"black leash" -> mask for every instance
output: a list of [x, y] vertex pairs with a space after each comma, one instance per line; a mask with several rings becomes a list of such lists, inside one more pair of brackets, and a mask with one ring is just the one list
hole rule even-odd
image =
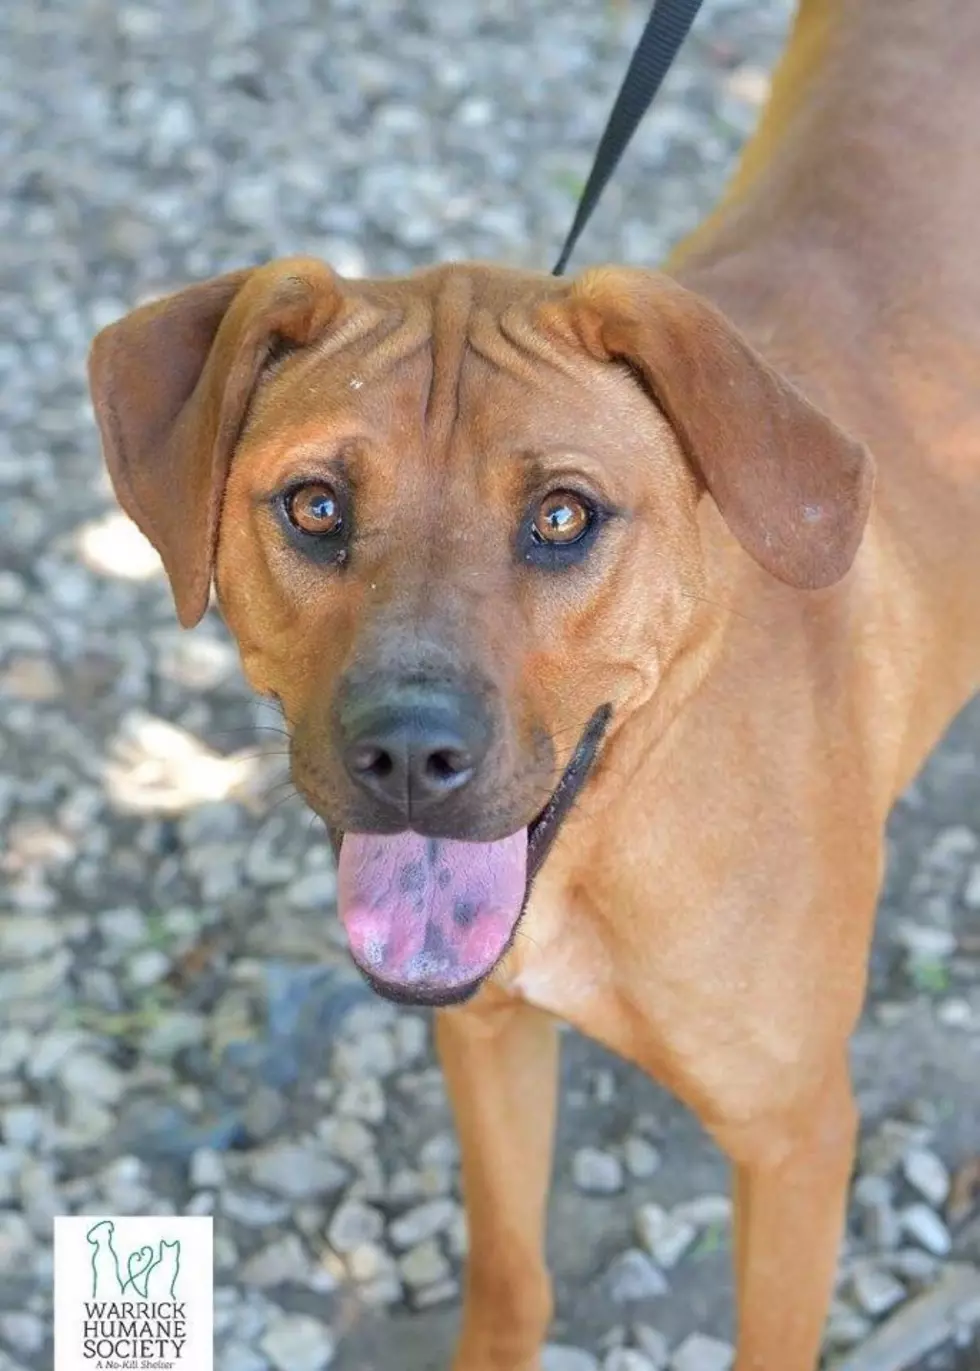
[[562, 275], [578, 240], [616, 166], [659, 89], [694, 21], [702, 0], [654, 0], [654, 6], [629, 65], [595, 155], [594, 161], [578, 204], [572, 225], [552, 275]]

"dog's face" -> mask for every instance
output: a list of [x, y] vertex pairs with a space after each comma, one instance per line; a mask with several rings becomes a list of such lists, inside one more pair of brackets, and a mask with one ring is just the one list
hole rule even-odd
[[747, 550], [778, 577], [803, 586], [828, 584], [846, 571], [864, 524], [869, 485], [867, 458], [762, 363], [713, 311], [660, 277], [597, 271], [573, 284], [480, 267], [442, 269], [397, 282], [340, 282], [317, 263], [288, 263], [220, 280], [134, 314], [100, 336], [93, 351], [92, 383], [111, 472], [121, 501], [162, 552], [185, 623], [203, 613], [211, 577], [253, 687], [280, 700], [290, 730], [293, 779], [340, 845], [340, 908], [357, 963], [385, 994], [442, 1003], [471, 993], [509, 946], [531, 877], [593, 762], [606, 724], [649, 698], [686, 639], [702, 588], [697, 503], [707, 487]]

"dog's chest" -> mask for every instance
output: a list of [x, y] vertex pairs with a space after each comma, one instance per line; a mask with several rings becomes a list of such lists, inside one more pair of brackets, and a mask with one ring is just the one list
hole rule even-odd
[[613, 980], [613, 970], [607, 953], [587, 909], [578, 907], [574, 897], [540, 881], [518, 931], [513, 946], [496, 978], [504, 988], [539, 1008], [573, 1020], [582, 1007], [608, 994]]

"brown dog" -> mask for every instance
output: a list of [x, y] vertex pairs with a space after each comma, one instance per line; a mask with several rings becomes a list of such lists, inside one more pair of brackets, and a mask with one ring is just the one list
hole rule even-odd
[[832, 1284], [856, 1129], [846, 1047], [862, 1001], [888, 809], [980, 678], [980, 273], [977, 264], [980, 7], [946, 0], [808, 0], [763, 122], [723, 207], [677, 257], [675, 280], [638, 270], [593, 269], [571, 283], [484, 266], [447, 266], [400, 280], [342, 281], [315, 260], [284, 261], [191, 288], [115, 323], [95, 341], [90, 374], [108, 465], [121, 503], [161, 552], [185, 626], [202, 616], [212, 582], [254, 688], [280, 701], [291, 731], [293, 777], [339, 847], [340, 910], [356, 962], [381, 992], [419, 1004], [470, 1003], [437, 1015], [439, 1045], [461, 1135], [471, 1251], [457, 1371], [533, 1371], [552, 1307], [542, 1253], [560, 1016], [656, 1075], [694, 1109], [735, 1164], [740, 1371], [813, 1371]]

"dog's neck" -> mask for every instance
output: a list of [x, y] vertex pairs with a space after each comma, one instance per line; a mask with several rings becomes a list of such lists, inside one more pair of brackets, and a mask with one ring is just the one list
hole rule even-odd
[[[740, 271], [733, 265], [719, 272], [719, 262], [734, 263], [747, 253], [766, 263], [775, 288], [782, 288], [780, 262], [791, 262], [798, 279], [811, 264], [815, 281], [839, 280], [843, 306], [858, 295], [876, 316], [884, 308], [890, 315], [963, 309], [978, 314], [980, 286], [974, 264], [977, 208], [980, 203], [980, 160], [976, 156], [976, 131], [980, 126], [980, 5], [944, 0], [804, 0], [791, 39], [774, 78], [771, 101], [718, 208], [676, 252], [667, 269], [701, 289], [706, 270], [722, 296]], [[802, 282], [798, 294], [801, 306], [823, 308]]]

